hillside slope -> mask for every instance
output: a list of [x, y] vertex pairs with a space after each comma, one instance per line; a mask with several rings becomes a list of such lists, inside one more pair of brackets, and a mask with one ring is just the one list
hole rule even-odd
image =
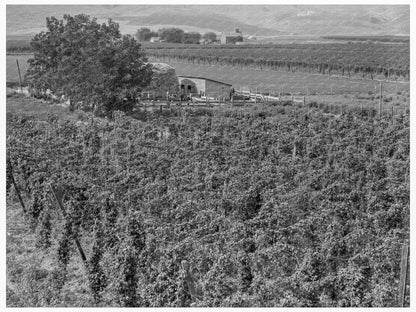
[[226, 5], [222, 6], [214, 5], [113, 5], [35, 5], [8, 5], [6, 10], [7, 16], [7, 36], [30, 36], [44, 29], [46, 17], [51, 16], [62, 18], [63, 14], [72, 14], [85, 13], [104, 21], [111, 18], [119, 23], [123, 33], [134, 33], [139, 27], [147, 26], [156, 30], [161, 27], [177, 25], [189, 31], [214, 31], [218, 33], [239, 28], [247, 35], [266, 36], [275, 36], [285, 34], [322, 36], [323, 35], [410, 35], [410, 11], [409, 6], [389, 5], [367, 6], [339, 5], [335, 6], [311, 5], [294, 6], [284, 5], [255, 6], [241, 5]]

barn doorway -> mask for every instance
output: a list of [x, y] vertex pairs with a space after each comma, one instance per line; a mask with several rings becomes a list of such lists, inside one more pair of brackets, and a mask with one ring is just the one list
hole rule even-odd
[[183, 79], [181, 82], [181, 93], [184, 94], [188, 95], [197, 94], [199, 93], [196, 85], [192, 80], [188, 79]]

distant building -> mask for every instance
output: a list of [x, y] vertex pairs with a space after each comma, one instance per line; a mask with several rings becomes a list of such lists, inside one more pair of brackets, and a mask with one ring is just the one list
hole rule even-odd
[[181, 92], [181, 95], [194, 96], [203, 96], [217, 98], [230, 99], [231, 95], [232, 84], [227, 83], [207, 78], [202, 77], [186, 76], [178, 76], [178, 79]]
[[163, 42], [160, 37], [151, 37], [150, 40], [150, 42]]
[[235, 44], [238, 42], [243, 42], [243, 36], [240, 30], [238, 28], [234, 30], [236, 31], [235, 32], [229, 33], [223, 33], [222, 32], [220, 42], [221, 40], [221, 44]]
[[209, 40], [208, 40], [203, 38], [199, 40], [199, 44], [211, 44], [215, 41]]

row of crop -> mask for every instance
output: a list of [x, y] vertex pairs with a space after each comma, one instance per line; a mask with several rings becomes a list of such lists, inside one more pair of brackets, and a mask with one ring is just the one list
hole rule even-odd
[[[284, 69], [300, 71], [310, 71], [331, 74], [334, 70], [337, 74], [348, 75], [359, 72], [370, 79], [372, 74], [381, 74], [387, 78], [402, 77], [409, 78], [410, 70], [410, 50], [408, 44], [393, 45], [389, 44], [335, 44], [296, 44], [274, 45], [240, 45], [236, 46], [208, 45], [204, 46], [181, 44], [144, 44], [147, 54], [154, 57], [169, 57], [183, 60], [200, 62], [210, 64], [231, 64], [236, 66], [255, 67], [274, 69]], [[30, 51], [29, 41], [7, 40], [7, 52], [26, 52]]]
[[[409, 194], [408, 174], [409, 160], [409, 121], [407, 116], [393, 121], [389, 119], [358, 118], [352, 113], [338, 119], [320, 114], [302, 115], [302, 110], [282, 114], [276, 106], [239, 113], [235, 110], [213, 111], [205, 116], [186, 110], [176, 117], [155, 116], [146, 122], [139, 122], [116, 112], [114, 122], [88, 116], [76, 123], [52, 115], [46, 121], [13, 115], [7, 120], [7, 154], [18, 184], [23, 187], [29, 203], [28, 214], [37, 225], [38, 244], [57, 256], [54, 269], [48, 277], [62, 288], [68, 280], [68, 265], [71, 260], [73, 238], [80, 239], [88, 257], [87, 274], [92, 295], [90, 304], [112, 306], [395, 306], [400, 245], [409, 237]], [[49, 184], [59, 188], [68, 218], [58, 218], [49, 199]], [[48, 298], [50, 306], [58, 299], [52, 296]], [[43, 296], [46, 290], [41, 288], [37, 295]]]
[[170, 47], [162, 48], [155, 46], [145, 46], [146, 54], [151, 57], [162, 58], [168, 58], [195, 63], [201, 63], [209, 65], [228, 65], [248, 67], [254, 67], [262, 69], [283, 70], [309, 72], [318, 72], [324, 74], [335, 74], [349, 76], [359, 73], [364, 78], [374, 79], [376, 75], [389, 79], [402, 78], [408, 79], [410, 74], [409, 65], [409, 50], [403, 48], [399, 50], [395, 49], [391, 50], [387, 47], [376, 47], [371, 50], [360, 49], [342, 50], [322, 49], [319, 44], [318, 47], [282, 47], [278, 46], [273, 48], [255, 47], [237, 49], [229, 46], [212, 48], [204, 47]]
[[249, 44], [227, 45], [203, 45], [185, 44], [163, 43], [142, 43], [144, 48], [159, 49], [194, 49], [221, 50], [225, 49], [242, 50], [249, 50], [253, 51], [258, 50], [269, 50], [273, 51], [286, 50], [301, 50], [313, 52], [318, 51], [322, 52], [326, 51], [350, 53], [365, 52], [382, 53], [407, 54], [410, 48], [410, 44], [402, 44], [398, 45], [384, 44], [360, 43], [352, 43], [348, 44], [342, 43], [307, 43], [297, 44], [293, 43], [287, 44]]

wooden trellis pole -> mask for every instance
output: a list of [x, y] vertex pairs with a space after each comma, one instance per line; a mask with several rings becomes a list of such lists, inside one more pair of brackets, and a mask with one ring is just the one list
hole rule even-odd
[[379, 105], [379, 116], [381, 116], [382, 104], [382, 84], [380, 81], [380, 90]]
[[8, 162], [10, 169], [10, 176], [9, 176], [15, 189], [17, 195], [20, 203], [22, 207], [24, 213], [26, 214], [26, 212], [27, 212], [23, 201], [21, 196], [20, 191], [14, 178], [13, 172], [13, 168], [10, 160], [6, 161]]
[[401, 270], [400, 274], [399, 293], [399, 306], [403, 308], [404, 305], [406, 290], [407, 273], [408, 269], [409, 247], [408, 245], [404, 245], [403, 247], [402, 245], [401, 258]]
[[[50, 189], [52, 194], [62, 213], [65, 219], [67, 218], [67, 214], [60, 199], [56, 194], [54, 189], [51, 184], [50, 187]], [[74, 240], [78, 249], [80, 256], [86, 267], [87, 265], [87, 260], [85, 254], [79, 241], [77, 238], [74, 238]]]

